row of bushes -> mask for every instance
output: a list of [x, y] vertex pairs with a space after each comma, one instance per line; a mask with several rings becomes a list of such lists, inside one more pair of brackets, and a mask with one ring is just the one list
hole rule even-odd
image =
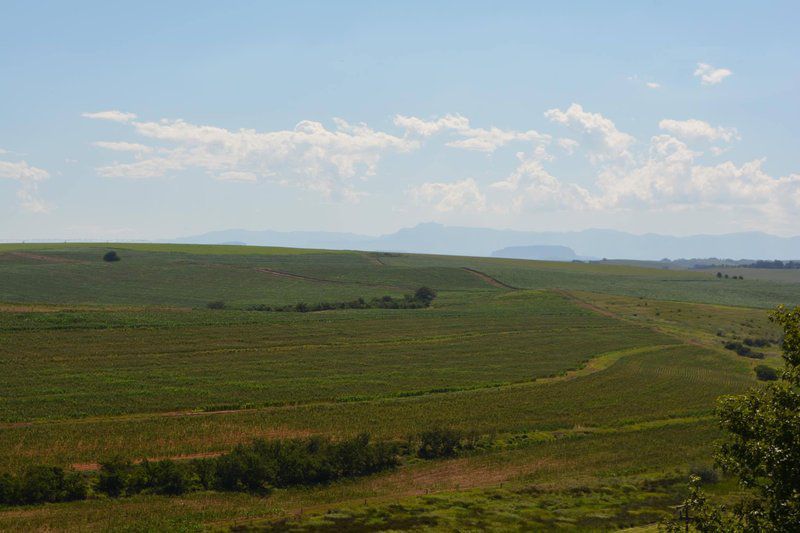
[[395, 444], [382, 442], [374, 443], [367, 434], [336, 442], [320, 437], [279, 441], [256, 440], [251, 445], [239, 445], [230, 452], [215, 458], [180, 461], [166, 460], [136, 463], [120, 458], [102, 463], [96, 479], [57, 467], [33, 466], [18, 476], [0, 475], [0, 504], [12, 505], [83, 500], [93, 492], [111, 497], [119, 497], [142, 494], [178, 495], [197, 490], [210, 490], [267, 493], [273, 488], [325, 483], [342, 478], [363, 476], [395, 467], [398, 463], [399, 447]]
[[80, 500], [86, 498], [89, 492], [89, 485], [87, 479], [77, 472], [67, 471], [60, 467], [40, 466], [34, 466], [17, 476], [6, 474], [0, 475], [0, 504], [16, 505], [51, 502], [59, 502]]
[[[303, 302], [281, 306], [270, 306], [263, 304], [250, 305], [246, 310], [255, 311], [288, 312], [311, 312], [348, 309], [369, 309], [373, 308], [384, 309], [415, 309], [429, 307], [436, 296], [436, 291], [427, 287], [420, 287], [413, 295], [408, 294], [401, 298], [397, 298], [387, 295], [367, 300], [360, 298], [351, 301], [339, 302], [322, 302], [314, 304], [310, 304]], [[208, 309], [225, 309], [225, 304], [221, 300], [207, 303]]]
[[772, 343], [771, 339], [761, 338], [748, 338], [743, 339], [743, 344], [752, 347], [769, 347]]
[[363, 476], [397, 466], [398, 459], [397, 446], [387, 443], [373, 443], [366, 433], [353, 438], [336, 442], [321, 437], [280, 441], [255, 440], [251, 445], [239, 445], [230, 452], [216, 458], [200, 459], [178, 463], [170, 460], [133, 464], [127, 461], [114, 461], [102, 464], [96, 490], [113, 497], [143, 493], [166, 494], [180, 494], [194, 490], [210, 490], [267, 493], [274, 488], [325, 483], [341, 478]]
[[266, 494], [275, 488], [326, 483], [343, 478], [364, 476], [398, 466], [400, 455], [405, 454], [427, 459], [450, 458], [475, 448], [477, 437], [448, 429], [438, 429], [424, 432], [408, 440], [406, 445], [387, 442], [372, 442], [367, 434], [335, 442], [323, 437], [272, 441], [256, 440], [248, 445], [238, 445], [231, 451], [218, 457], [179, 461], [169, 460], [135, 462], [125, 459], [117, 458], [101, 463], [99, 472], [95, 475], [83, 474], [58, 467], [34, 466], [18, 475], [0, 474], [0, 504], [15, 505], [82, 500], [94, 493], [114, 498], [143, 494], [178, 495], [201, 490], [233, 491]]
[[753, 351], [750, 346], [748, 346], [737, 341], [729, 341], [724, 344], [725, 348], [729, 350], [734, 351], [740, 356], [747, 357], [753, 359], [764, 359], [765, 355], [762, 353]]

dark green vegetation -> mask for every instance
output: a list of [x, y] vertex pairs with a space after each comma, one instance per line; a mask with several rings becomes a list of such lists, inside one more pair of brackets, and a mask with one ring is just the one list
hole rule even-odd
[[[402, 298], [395, 298], [389, 295], [385, 295], [368, 301], [361, 297], [355, 300], [344, 302], [324, 302], [309, 304], [302, 302], [292, 305], [274, 307], [263, 304], [248, 306], [247, 310], [256, 311], [294, 312], [313, 312], [352, 309], [419, 309], [429, 307], [436, 296], [436, 291], [427, 287], [420, 287], [412, 294], [407, 294]], [[207, 308], [221, 309], [225, 307], [224, 303], [218, 301], [207, 304]]]
[[[755, 366], [777, 364], [780, 334], [761, 308], [800, 302], [800, 283], [751, 280], [723, 281], [710, 272], [666, 271], [617, 265], [548, 263], [514, 260], [218, 246], [114, 245], [122, 261], [102, 261], [107, 248], [88, 245], [0, 245], [0, 472], [21, 480], [34, 466], [55, 465], [67, 479], [73, 469], [87, 480], [88, 500], [0, 510], [0, 529], [203, 529], [245, 524], [269, 529], [284, 520], [298, 528], [372, 524], [445, 528], [509, 528], [524, 524], [601, 529], [652, 524], [669, 515], [671, 506], [683, 497], [688, 470], [707, 464], [717, 432], [713, 415], [717, 396], [739, 393], [758, 383]], [[321, 476], [322, 483], [281, 483], [271, 476], [259, 479], [273, 488], [268, 495], [224, 490], [214, 473], [204, 485], [199, 470], [258, 438], [269, 444], [321, 436], [333, 446], [368, 431], [374, 443], [391, 442], [402, 447], [397, 468], [365, 476]], [[402, 303], [422, 285], [437, 293], [425, 306], [339, 306], [319, 312], [253, 312], [249, 308], [380, 300]], [[106, 498], [95, 487], [102, 463], [127, 465], [149, 482], [122, 487], [126, 498]], [[764, 356], [760, 362], [723, 348], [730, 341]]]
[[680, 517], [667, 522], [669, 532], [694, 531], [713, 533], [739, 533], [767, 531], [790, 533], [797, 531], [800, 520], [800, 306], [790, 310], [782, 306], [769, 316], [782, 327], [784, 335], [782, 344], [784, 367], [780, 381], [764, 387], [751, 389], [747, 394], [722, 398], [719, 403], [718, 414], [725, 438], [716, 455], [716, 462], [723, 471], [735, 477], [746, 494], [731, 508], [711, 502], [699, 486], [700, 478], [693, 476], [690, 485], [690, 493], [680, 508]]

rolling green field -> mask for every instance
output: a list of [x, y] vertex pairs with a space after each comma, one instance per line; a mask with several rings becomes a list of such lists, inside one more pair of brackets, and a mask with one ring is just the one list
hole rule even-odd
[[[278, 489], [267, 495], [205, 491], [176, 496], [141, 495], [116, 499], [95, 495], [84, 501], [0, 508], [0, 530], [223, 530], [232, 529], [319, 531], [427, 528], [438, 530], [541, 528], [611, 530], [626, 527], [653, 527], [681, 497], [689, 469], [708, 466], [717, 432], [713, 412], [716, 398], [757, 386], [752, 367], [760, 363], [778, 366], [777, 331], [766, 319], [766, 308], [800, 303], [800, 284], [788, 279], [717, 280], [713, 272], [655, 270], [630, 266], [399, 254], [247, 247], [137, 244], [0, 244], [0, 473], [18, 473], [33, 465], [58, 465], [91, 475], [100, 462], [119, 455], [133, 460], [214, 456], [257, 437], [272, 439], [320, 435], [341, 439], [366, 431], [378, 440], [402, 443], [422, 431], [446, 428], [469, 434], [477, 445], [451, 459], [423, 460], [408, 455], [395, 470], [321, 485]], [[422, 285], [439, 292], [431, 307], [419, 309], [345, 309], [307, 313], [254, 311], [249, 306], [346, 301], [412, 293]], [[722, 345], [748, 338], [769, 339], [762, 361], [740, 356]], [[112, 247], [122, 257], [120, 262], [103, 262], [102, 255]], [[711, 489], [723, 499], [732, 487], [724, 480]], [[207, 302], [224, 301], [224, 309], [207, 309]]]

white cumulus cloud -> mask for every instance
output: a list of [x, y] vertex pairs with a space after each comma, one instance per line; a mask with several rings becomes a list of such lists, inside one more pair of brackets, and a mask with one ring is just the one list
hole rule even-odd
[[146, 144], [100, 141], [94, 145], [117, 151], [137, 152], [137, 159], [130, 162], [117, 162], [97, 169], [98, 174], [105, 177], [154, 178], [197, 168], [218, 179], [238, 181], [255, 181], [259, 179], [270, 179], [284, 185], [295, 186], [318, 192], [326, 196], [339, 195], [347, 200], [359, 197], [349, 182], [354, 179], [365, 179], [375, 173], [380, 160], [385, 154], [409, 152], [419, 147], [419, 141], [374, 130], [363, 123], [353, 124], [335, 118], [332, 130], [317, 121], [303, 120], [294, 129], [262, 132], [251, 129], [231, 130], [215, 126], [193, 124], [183, 120], [138, 121], [130, 119], [127, 124], [141, 137], [155, 144]]
[[523, 131], [505, 130], [496, 127], [484, 128], [473, 128], [468, 119], [460, 115], [446, 115], [438, 119], [426, 120], [411, 116], [395, 115], [394, 124], [406, 130], [406, 134], [429, 137], [435, 134], [449, 132], [459, 138], [445, 143], [451, 147], [490, 153], [509, 143], [519, 141], [545, 143], [550, 142], [551, 136], [532, 130]]
[[659, 122], [659, 128], [669, 132], [678, 137], [690, 140], [703, 139], [710, 141], [720, 141], [729, 142], [739, 138], [738, 132], [735, 128], [715, 127], [706, 122], [696, 119], [680, 120], [664, 119]]
[[104, 111], [83, 113], [82, 116], [86, 118], [101, 120], [105, 120], [124, 123], [129, 122], [137, 118], [137, 115], [116, 110], [108, 110]]
[[38, 197], [38, 187], [40, 182], [50, 177], [50, 175], [46, 170], [29, 165], [26, 161], [11, 162], [0, 160], [0, 178], [15, 180], [20, 183], [17, 193], [22, 208], [26, 211], [40, 213], [48, 211], [48, 206]]
[[628, 159], [631, 155], [629, 150], [635, 141], [634, 137], [618, 130], [613, 121], [598, 113], [586, 112], [580, 104], [573, 103], [566, 110], [552, 109], [546, 111], [544, 116], [553, 122], [574, 128], [584, 133], [595, 141], [597, 146], [589, 155], [594, 162], [599, 162], [610, 159]]
[[94, 146], [114, 151], [127, 152], [134, 152], [143, 153], [152, 152], [153, 148], [138, 143], [134, 143], [117, 141], [97, 141], [92, 143]]
[[721, 83], [724, 79], [733, 74], [733, 72], [726, 68], [717, 68], [705, 63], [698, 63], [694, 73], [694, 77], [699, 77], [703, 85], [715, 85]]
[[449, 183], [441, 182], [429, 182], [413, 188], [409, 192], [413, 199], [419, 203], [432, 204], [436, 210], [441, 212], [458, 211], [469, 211], [480, 212], [485, 210], [487, 200], [474, 179], [465, 179]]

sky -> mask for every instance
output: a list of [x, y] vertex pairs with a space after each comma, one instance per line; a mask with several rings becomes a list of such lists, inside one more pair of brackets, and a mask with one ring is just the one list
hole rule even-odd
[[600, 228], [679, 235], [760, 231], [796, 236], [800, 211], [800, 38], [796, 29], [800, 6], [797, 2], [632, 1], [626, 2], [329, 2], [177, 2], [57, 2], [0, 0], [0, 240], [113, 240], [166, 239], [228, 228], [341, 231], [375, 235], [430, 221], [453, 225], [556, 232]]

